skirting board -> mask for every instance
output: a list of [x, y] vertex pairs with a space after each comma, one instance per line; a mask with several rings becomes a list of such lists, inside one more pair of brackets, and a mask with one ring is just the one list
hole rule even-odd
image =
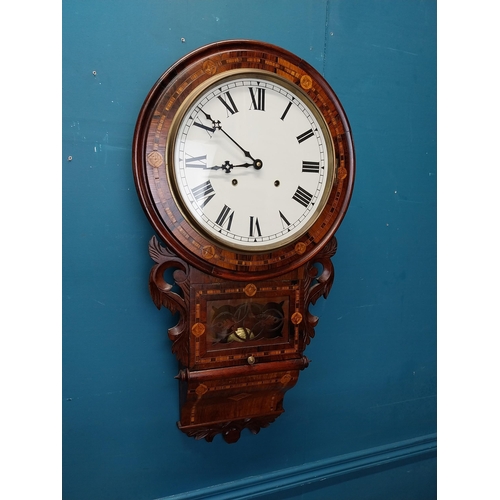
[[225, 483], [162, 498], [157, 500], [248, 500], [273, 493], [288, 490], [317, 482], [344, 476], [346, 481], [352, 475], [366, 475], [375, 473], [383, 467], [394, 466], [412, 461], [434, 457], [437, 453], [437, 436], [435, 433], [389, 444], [297, 466], [268, 473], [263, 475], [249, 477], [236, 481]]

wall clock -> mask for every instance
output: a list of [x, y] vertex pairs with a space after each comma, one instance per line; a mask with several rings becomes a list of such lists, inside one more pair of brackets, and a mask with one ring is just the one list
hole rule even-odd
[[178, 323], [168, 331], [179, 364], [180, 408], [179, 429], [191, 437], [211, 441], [219, 433], [229, 443], [237, 441], [245, 427], [255, 434], [274, 421], [283, 411], [283, 395], [296, 384], [300, 371], [310, 363], [303, 353], [319, 320], [307, 310], [321, 296], [327, 297], [333, 281], [332, 257], [336, 250], [336, 232], [348, 208], [354, 181], [355, 157], [349, 122], [337, 97], [323, 77], [306, 62], [282, 48], [251, 40], [230, 40], [203, 46], [179, 60], [160, 77], [147, 96], [137, 120], [133, 143], [133, 170], [138, 196], [155, 233], [149, 244], [149, 254], [155, 262], [150, 274], [149, 287], [154, 304], [178, 314]]

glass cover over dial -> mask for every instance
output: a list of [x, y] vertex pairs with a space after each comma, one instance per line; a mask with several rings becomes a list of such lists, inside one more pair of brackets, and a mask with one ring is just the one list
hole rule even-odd
[[225, 246], [248, 251], [265, 251], [283, 246], [302, 236], [315, 221], [327, 199], [333, 182], [335, 161], [331, 139], [323, 118], [306, 94], [286, 80], [264, 72], [244, 73], [232, 75], [207, 86], [183, 107], [174, 121], [174, 133], [170, 138], [171, 158], [167, 174], [185, 215], [193, 227]]

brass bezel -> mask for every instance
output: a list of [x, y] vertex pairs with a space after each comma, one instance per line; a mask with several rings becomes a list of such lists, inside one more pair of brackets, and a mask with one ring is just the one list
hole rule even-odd
[[[338, 163], [332, 137], [325, 118], [309, 95], [300, 87], [287, 79], [269, 71], [258, 69], [239, 68], [227, 71], [222, 75], [215, 75], [196, 87], [182, 103], [176, 113], [169, 129], [166, 142], [165, 163], [166, 175], [168, 183], [177, 206], [184, 218], [193, 229], [204, 238], [215, 243], [219, 247], [250, 254], [258, 254], [281, 249], [302, 238], [318, 219], [330, 196], [335, 180]], [[180, 125], [186, 114], [199, 96], [212, 88], [238, 78], [262, 78], [282, 86], [292, 94], [298, 96], [303, 103], [315, 117], [320, 127], [324, 137], [328, 168], [326, 177], [325, 188], [312, 217], [300, 230], [289, 237], [266, 245], [260, 245], [258, 249], [254, 249], [249, 245], [241, 244], [237, 241], [233, 244], [204, 229], [185, 204], [178, 185], [174, 170], [174, 153]]]

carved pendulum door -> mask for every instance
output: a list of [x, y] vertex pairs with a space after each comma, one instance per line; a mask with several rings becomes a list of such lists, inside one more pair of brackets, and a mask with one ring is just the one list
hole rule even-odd
[[[220, 432], [228, 443], [239, 439], [241, 430], [247, 428], [254, 434], [271, 423], [284, 411], [283, 400], [285, 393], [296, 384], [300, 371], [308, 366], [309, 360], [302, 353], [313, 336], [318, 319], [307, 310], [320, 296], [327, 297], [333, 281], [333, 267], [330, 259], [336, 251], [336, 240], [334, 236], [331, 241], [315, 259], [289, 273], [272, 280], [252, 282], [220, 280], [194, 268], [172, 254], [154, 238], [150, 241], [150, 255], [156, 263], [150, 274], [150, 292], [157, 307], [165, 306], [173, 313], [180, 312], [179, 323], [167, 332], [173, 344], [172, 350], [181, 364], [178, 377], [180, 384], [180, 419], [177, 426], [189, 436], [210, 441]], [[165, 271], [173, 267], [174, 284], [166, 283], [164, 279]], [[179, 293], [173, 292], [174, 285], [178, 285]], [[322, 272], [318, 275], [318, 267], [322, 267]]]

